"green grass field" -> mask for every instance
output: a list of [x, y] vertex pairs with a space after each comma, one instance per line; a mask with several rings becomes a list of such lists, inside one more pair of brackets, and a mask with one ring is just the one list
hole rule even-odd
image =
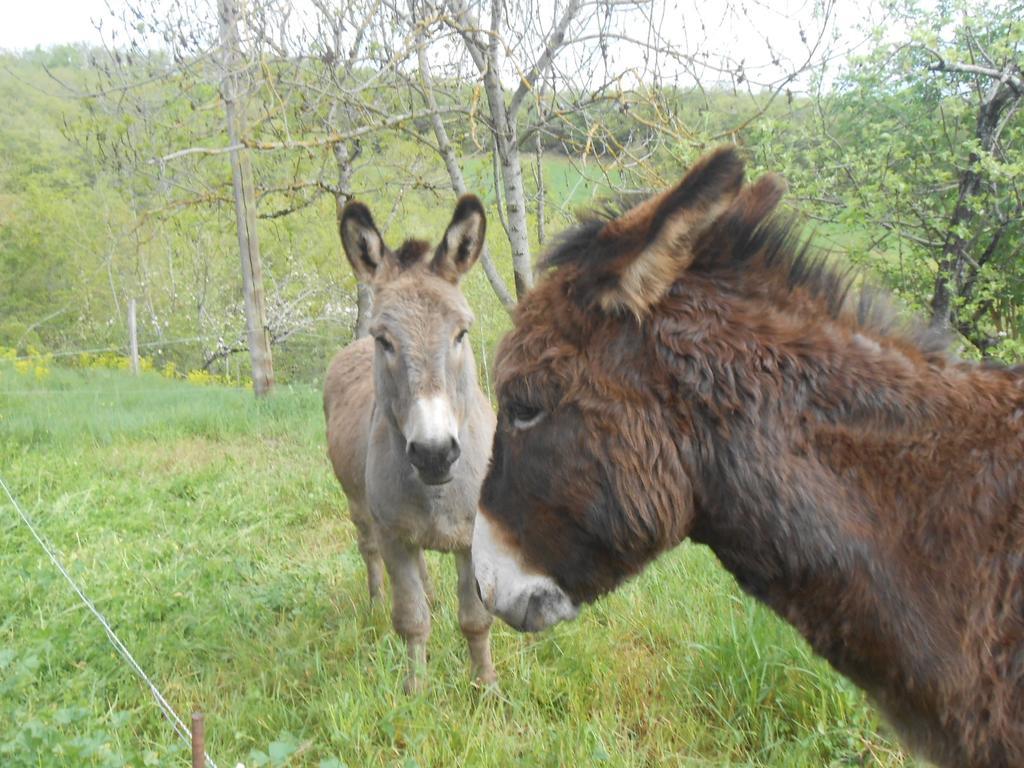
[[[474, 688], [455, 614], [453, 563], [438, 554], [428, 559], [438, 589], [430, 647], [429, 684], [424, 694], [408, 699], [401, 692], [404, 655], [384, 608], [370, 609], [352, 527], [324, 454], [319, 393], [310, 389], [282, 390], [259, 404], [244, 390], [195, 386], [150, 374], [135, 378], [120, 372], [59, 370], [39, 382], [0, 360], [0, 474], [63, 556], [71, 571], [181, 715], [200, 707], [206, 714], [209, 751], [220, 767], [272, 765], [310, 766], [909, 766], [861, 695], [818, 660], [789, 628], [744, 597], [706, 549], [684, 544], [613, 596], [584, 611], [581, 620], [538, 636], [523, 636], [496, 624], [492, 639], [501, 690]], [[0, 496], [0, 764], [6, 766], [186, 766], [188, 756], [142, 685], [112, 649], [100, 627], [75, 598], [6, 501]]]

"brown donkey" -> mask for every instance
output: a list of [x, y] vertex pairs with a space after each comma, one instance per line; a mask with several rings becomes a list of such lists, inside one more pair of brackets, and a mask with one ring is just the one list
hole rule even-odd
[[369, 337], [352, 343], [333, 358], [325, 380], [324, 400], [329, 458], [348, 500], [350, 514], [357, 528], [358, 546], [367, 567], [370, 600], [379, 600], [385, 566], [392, 582], [392, 625], [407, 643], [409, 663], [405, 684], [407, 693], [420, 688], [430, 627], [428, 598], [432, 595], [422, 550], [454, 552], [458, 574], [459, 623], [469, 645], [474, 675], [484, 683], [496, 680], [489, 649], [490, 616], [480, 602], [473, 577], [470, 544], [481, 482], [486, 468], [495, 422], [490, 403], [477, 385], [475, 363], [467, 334], [474, 317], [457, 284], [478, 258], [485, 238], [485, 214], [478, 199], [468, 195], [459, 200], [452, 220], [436, 250], [423, 241], [408, 240], [395, 252], [387, 248], [366, 207], [353, 201], [343, 211], [339, 222], [345, 252], [356, 274], [374, 287], [374, 298]]
[[798, 243], [786, 225], [768, 218], [783, 194], [783, 182], [771, 175], [744, 187], [742, 163], [731, 150], [720, 150], [700, 161], [679, 185], [610, 220], [592, 219], [564, 237], [545, 262], [551, 270], [524, 300], [498, 354], [499, 421], [474, 536], [474, 557], [480, 591], [487, 607], [519, 630], [537, 630], [569, 617], [686, 537], [709, 545], [743, 588], [792, 623], [836, 668], [868, 691], [912, 747], [945, 766], [1024, 766], [1024, 376], [1017, 370], [959, 362], [946, 355], [943, 342], [898, 325], [882, 299], [858, 291]]

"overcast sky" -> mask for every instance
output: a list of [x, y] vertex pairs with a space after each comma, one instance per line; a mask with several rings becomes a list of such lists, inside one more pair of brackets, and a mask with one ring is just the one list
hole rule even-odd
[[[0, 48], [19, 50], [70, 42], [99, 42], [99, 37], [94, 26], [94, 20], [109, 15], [107, 0], [0, 0]], [[784, 16], [801, 15], [814, 6], [813, 0], [776, 0], [772, 2], [755, 0], [746, 4], [756, 12], [762, 10], [755, 23], [759, 25], [779, 23]], [[858, 10], [870, 6], [871, 2], [857, 3], [838, 3], [838, 10], [851, 19], [860, 15]], [[717, 6], [723, 6], [729, 0], [704, 0], [699, 4], [702, 16], [715, 18]], [[113, 0], [113, 6], [118, 7], [120, 2]], [[760, 29], [763, 34], [771, 29]], [[668, 4], [680, 8], [675, 3]]]
[[[821, 0], [654, 0], [653, 11], [662, 40], [676, 50], [697, 53], [696, 46], [735, 62], [743, 61], [752, 79], [764, 83], [775, 79], [769, 61], [779, 54], [786, 63], [782, 71], [807, 57], [807, 46], [800, 40], [802, 28], [812, 31], [816, 23], [811, 15]], [[72, 42], [100, 43], [100, 37], [94, 22], [103, 17], [107, 28], [119, 25], [110, 18], [106, 0], [0, 0], [0, 49], [21, 50]], [[840, 0], [834, 5], [830, 28], [842, 38], [832, 42], [833, 57], [844, 58], [844, 52], [864, 39], [859, 33], [876, 4], [873, 0]], [[123, 0], [109, 0], [116, 7], [121, 7]], [[300, 9], [306, 0], [295, 0]], [[207, 0], [212, 6], [217, 0]]]
[[99, 42], [99, 38], [91, 20], [108, 13], [105, 0], [0, 0], [0, 49], [19, 50], [70, 42]]

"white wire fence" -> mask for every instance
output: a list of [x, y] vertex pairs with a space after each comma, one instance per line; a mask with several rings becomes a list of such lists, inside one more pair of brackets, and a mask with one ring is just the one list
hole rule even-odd
[[[0, 486], [20, 519], [77, 598], [88, 610], [102, 627], [109, 641], [124, 662], [143, 683], [178, 737], [188, 745], [192, 745], [193, 733], [116, 633], [110, 623], [65, 568], [56, 550], [21, 506], [5, 481], [0, 476]], [[204, 396], [208, 390], [204, 387], [175, 387], [168, 389], [137, 388], [119, 389], [33, 387], [35, 388], [0, 389], [0, 397], [37, 396], [80, 397], [145, 396], [168, 392], [174, 395], [191, 395]], [[15, 361], [55, 360], [90, 355], [116, 354], [127, 355], [127, 345], [58, 350], [53, 352], [25, 354], [14, 357]], [[223, 343], [223, 336], [206, 335], [159, 340], [139, 343], [138, 349], [160, 349], [206, 342]], [[481, 384], [491, 396], [491, 385], [487, 348], [482, 334], [478, 339], [479, 355], [477, 362], [481, 367]], [[341, 346], [338, 336], [329, 336], [306, 331], [295, 335], [294, 340], [305, 339]], [[217, 768], [216, 764], [206, 751], [201, 749], [208, 765]], [[237, 393], [248, 395], [248, 390], [238, 387]]]
[[[193, 746], [193, 732], [177, 713], [150, 677], [144, 670], [114, 630], [109, 622], [76, 582], [62, 563], [55, 549], [42, 534], [39, 529], [25, 512], [2, 477], [0, 477], [0, 485], [22, 521], [76, 596], [97, 620], [105, 632], [111, 644], [125, 662], [147, 687], [161, 711], [177, 734], [191, 750]], [[205, 750], [202, 751], [207, 764], [213, 768], [217, 768], [216, 764]]]

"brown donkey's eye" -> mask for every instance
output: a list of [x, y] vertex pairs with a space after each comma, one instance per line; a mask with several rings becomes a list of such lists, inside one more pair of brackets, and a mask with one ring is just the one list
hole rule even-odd
[[394, 346], [384, 335], [380, 335], [375, 337], [376, 342], [385, 352], [392, 353], [394, 352]]
[[458, 344], [462, 343], [466, 338], [468, 334], [468, 329], [462, 329], [456, 336], [454, 340], [455, 343]]
[[522, 430], [533, 426], [540, 421], [544, 414], [544, 410], [538, 407], [517, 401], [511, 401], [505, 405], [504, 409], [508, 417], [510, 425], [515, 429]]

